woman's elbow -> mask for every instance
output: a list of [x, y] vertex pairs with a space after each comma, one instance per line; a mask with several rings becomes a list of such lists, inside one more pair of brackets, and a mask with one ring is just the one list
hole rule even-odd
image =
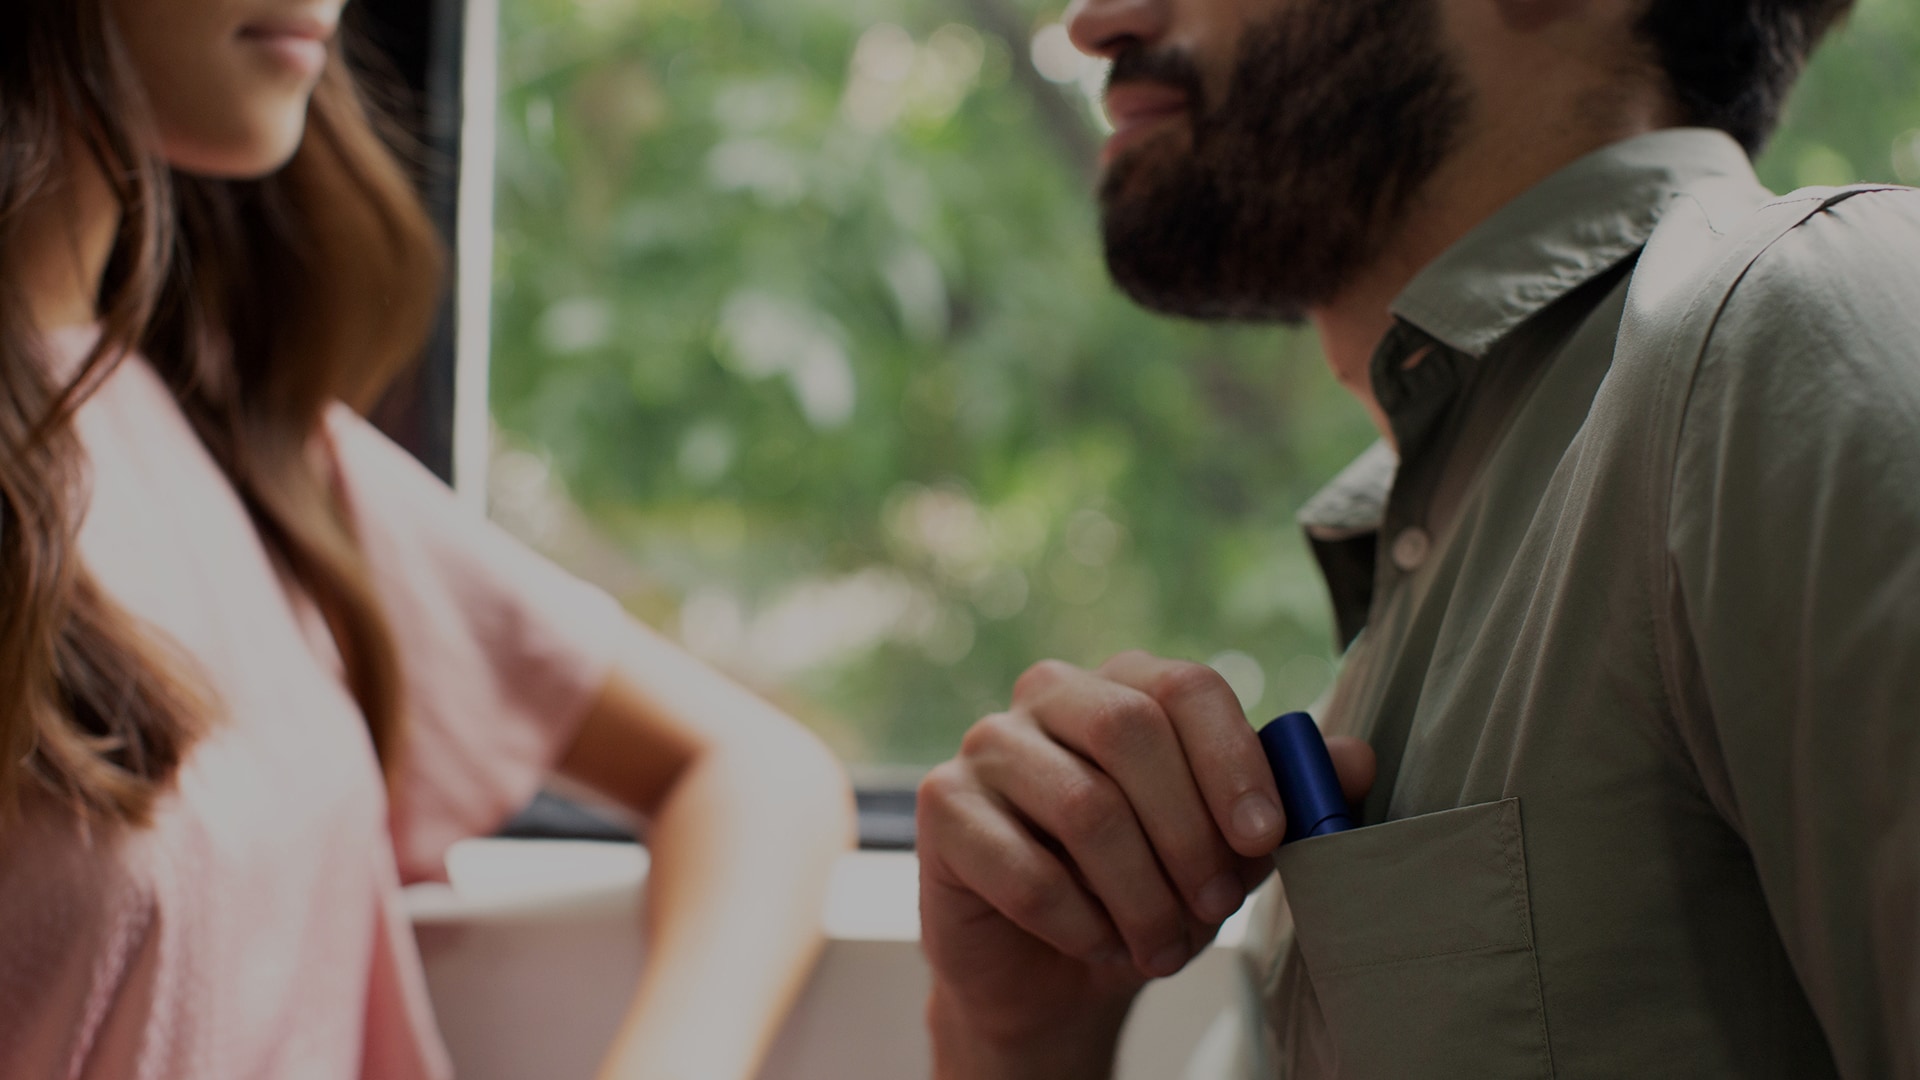
[[853, 848], [856, 838], [856, 817], [853, 787], [842, 763], [816, 734], [784, 715], [779, 723], [756, 739], [729, 747], [768, 812], [779, 815], [785, 833], [799, 827], [842, 850]]

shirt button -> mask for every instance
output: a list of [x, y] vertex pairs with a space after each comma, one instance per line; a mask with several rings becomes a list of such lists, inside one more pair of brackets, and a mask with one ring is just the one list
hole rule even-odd
[[1404, 572], [1411, 573], [1419, 569], [1427, 559], [1431, 550], [1431, 539], [1427, 532], [1418, 528], [1409, 528], [1400, 532], [1393, 542], [1390, 554], [1394, 565]]

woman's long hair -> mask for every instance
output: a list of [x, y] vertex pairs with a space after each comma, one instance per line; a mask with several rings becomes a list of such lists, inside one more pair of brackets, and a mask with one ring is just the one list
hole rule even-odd
[[[313, 96], [304, 140], [286, 169], [258, 181], [215, 181], [174, 174], [156, 155], [144, 97], [102, 0], [13, 0], [0, 6], [0, 831], [28, 796], [46, 796], [100, 823], [142, 822], [219, 705], [178, 651], [119, 608], [81, 565], [75, 540], [87, 497], [87, 468], [72, 415], [129, 351], [143, 354], [165, 379], [196, 432], [232, 482], [275, 562], [323, 613], [387, 773], [392, 776], [401, 719], [399, 665], [339, 492], [313, 453], [324, 409], [337, 398], [364, 409], [419, 350], [439, 296], [442, 256], [435, 230], [336, 48]], [[72, 379], [60, 382], [26, 301], [24, 247], [34, 221], [63, 199], [76, 167], [90, 162], [106, 177], [122, 217], [98, 299], [101, 339]]]

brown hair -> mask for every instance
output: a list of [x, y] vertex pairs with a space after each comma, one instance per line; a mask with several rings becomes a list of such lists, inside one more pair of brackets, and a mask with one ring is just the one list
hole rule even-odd
[[1724, 129], [1754, 157], [1763, 150], [1777, 125], [1789, 93], [1818, 42], [1854, 7], [1854, 0], [1651, 0], [1637, 26], [1638, 34], [1652, 44], [1687, 124]]
[[[46, 795], [97, 821], [139, 823], [168, 783], [215, 707], [190, 668], [104, 594], [79, 562], [75, 540], [86, 497], [84, 454], [71, 425], [72, 414], [130, 350], [142, 353], [165, 379], [188, 419], [240, 496], [270, 554], [324, 615], [384, 766], [392, 776], [401, 716], [398, 662], [339, 493], [312, 453], [325, 407], [337, 398], [363, 410], [418, 351], [439, 295], [442, 254], [432, 225], [336, 47], [311, 101], [305, 138], [288, 166], [264, 180], [222, 182], [171, 173], [144, 137], [145, 104], [102, 0], [20, 0], [0, 6], [0, 267], [0, 466], [0, 824], [31, 794]], [[28, 222], [62, 195], [81, 153], [107, 177], [122, 218], [98, 299], [102, 339], [69, 382], [57, 385], [18, 278]]]

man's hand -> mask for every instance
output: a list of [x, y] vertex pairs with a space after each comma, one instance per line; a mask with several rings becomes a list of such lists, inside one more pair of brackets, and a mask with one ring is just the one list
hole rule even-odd
[[[932, 771], [920, 787], [918, 821], [923, 943], [936, 977], [930, 1016], [940, 1077], [1105, 1077], [1125, 1013], [1145, 981], [1177, 972], [1204, 946], [1268, 871], [1285, 827], [1274, 781], [1254, 732], [1226, 680], [1208, 668], [1133, 652], [1116, 657], [1093, 673], [1057, 661], [1037, 664], [1017, 681], [1011, 710], [981, 720], [964, 738], [959, 756]], [[1349, 798], [1363, 795], [1374, 777], [1372, 750], [1355, 739], [1328, 743]]]

